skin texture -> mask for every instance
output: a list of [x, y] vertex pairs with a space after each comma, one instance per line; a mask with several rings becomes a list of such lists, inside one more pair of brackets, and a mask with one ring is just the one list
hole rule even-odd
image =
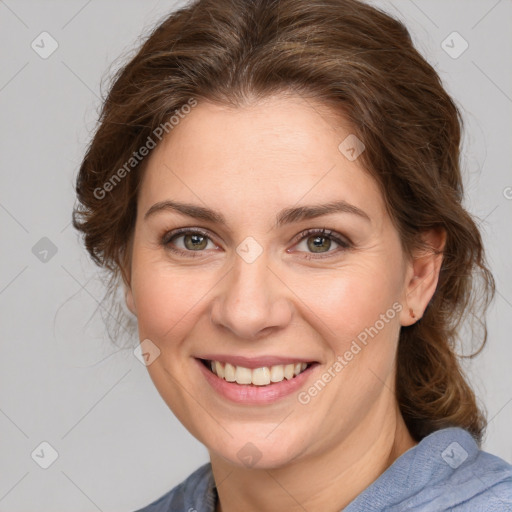
[[[376, 183], [356, 160], [350, 162], [337, 147], [352, 132], [343, 120], [311, 101], [297, 96], [280, 94], [235, 109], [201, 101], [151, 154], [140, 191], [126, 296], [128, 306], [138, 318], [140, 340], [150, 339], [162, 353], [147, 369], [162, 398], [187, 429], [208, 448], [220, 499], [219, 511], [338, 511], [349, 503], [405, 451], [415, 445], [404, 424], [394, 394], [396, 348], [400, 328], [418, 321], [435, 290], [442, 256], [419, 254], [407, 260]], [[308, 404], [300, 404], [295, 393], [268, 405], [235, 404], [216, 394], [199, 371], [194, 356], [206, 353], [227, 353], [252, 357], [264, 355], [293, 356], [319, 362], [301, 391], [313, 384], [349, 347], [358, 334], [374, 324], [396, 302], [403, 307]], [[283, 208], [326, 203], [342, 199], [367, 213], [369, 221], [350, 213], [335, 213], [278, 227], [274, 218]], [[215, 209], [225, 217], [227, 225], [193, 218], [166, 209], [144, 218], [150, 206], [169, 199]], [[171, 242], [188, 255], [176, 255], [161, 243], [165, 234], [182, 226], [208, 230], [207, 245], [199, 252], [187, 248], [183, 234]], [[296, 238], [302, 230], [328, 228], [350, 242], [348, 249], [328, 240], [317, 252], [307, 244], [319, 236], [315, 233]], [[236, 253], [238, 244], [252, 236], [264, 252], [250, 264]], [[236, 454], [249, 442], [256, 446], [261, 457], [253, 467], [246, 467]], [[431, 231], [423, 235], [433, 246], [442, 250], [445, 234]]]

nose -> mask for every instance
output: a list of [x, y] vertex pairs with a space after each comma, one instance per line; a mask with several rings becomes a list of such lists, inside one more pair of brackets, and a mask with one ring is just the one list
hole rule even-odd
[[211, 311], [211, 319], [214, 325], [229, 331], [239, 339], [254, 340], [284, 328], [290, 323], [292, 316], [292, 304], [289, 298], [289, 290], [286, 285], [269, 266], [269, 262], [264, 253], [254, 261], [249, 263], [239, 256], [235, 256], [234, 266], [225, 278], [219, 284], [218, 294], [214, 299]]

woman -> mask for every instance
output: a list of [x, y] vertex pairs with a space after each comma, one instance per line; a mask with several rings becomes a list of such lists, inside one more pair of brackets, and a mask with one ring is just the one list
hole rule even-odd
[[486, 422], [455, 356], [457, 325], [479, 303], [487, 306], [495, 290], [478, 229], [461, 204], [463, 190], [459, 166], [460, 116], [433, 68], [417, 53], [404, 26], [379, 10], [355, 0], [198, 0], [169, 16], [150, 36], [135, 57], [118, 73], [104, 105], [99, 126], [81, 166], [77, 184], [79, 204], [73, 218], [94, 261], [111, 272], [112, 288], [120, 281], [125, 288], [127, 305], [137, 318], [142, 355], [158, 392], [183, 425], [208, 449], [210, 461], [143, 511], [371, 511], [512, 510], [512, 466], [479, 449]]

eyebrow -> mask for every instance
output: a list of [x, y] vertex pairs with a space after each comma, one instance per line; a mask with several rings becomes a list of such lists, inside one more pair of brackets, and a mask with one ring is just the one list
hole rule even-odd
[[[275, 225], [276, 227], [322, 216], [335, 213], [349, 213], [371, 222], [369, 215], [361, 209], [343, 200], [339, 200], [323, 204], [312, 205], [286, 208], [277, 213]], [[160, 211], [175, 211], [184, 215], [201, 220], [223, 225], [227, 225], [225, 217], [219, 212], [202, 206], [174, 201], [166, 200], [155, 204], [148, 209], [144, 216], [144, 220]]]

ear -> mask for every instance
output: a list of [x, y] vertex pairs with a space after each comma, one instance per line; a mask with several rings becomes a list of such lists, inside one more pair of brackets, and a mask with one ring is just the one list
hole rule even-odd
[[131, 259], [133, 248], [133, 233], [132, 233], [121, 257], [120, 273], [125, 295], [125, 302], [127, 307], [131, 313], [137, 316], [136, 307], [131, 286]]
[[406, 266], [406, 277], [404, 283], [404, 295], [402, 303], [404, 307], [401, 312], [401, 325], [404, 326], [412, 325], [422, 317], [426, 308], [434, 293], [438, 282], [443, 256], [442, 252], [444, 249], [446, 241], [446, 231], [442, 228], [433, 228], [420, 234], [421, 238], [427, 247], [415, 251]]
[[137, 316], [137, 313], [135, 303], [133, 296], [133, 291], [132, 293], [131, 287], [124, 283], [125, 297], [125, 301], [127, 306], [131, 313]]

